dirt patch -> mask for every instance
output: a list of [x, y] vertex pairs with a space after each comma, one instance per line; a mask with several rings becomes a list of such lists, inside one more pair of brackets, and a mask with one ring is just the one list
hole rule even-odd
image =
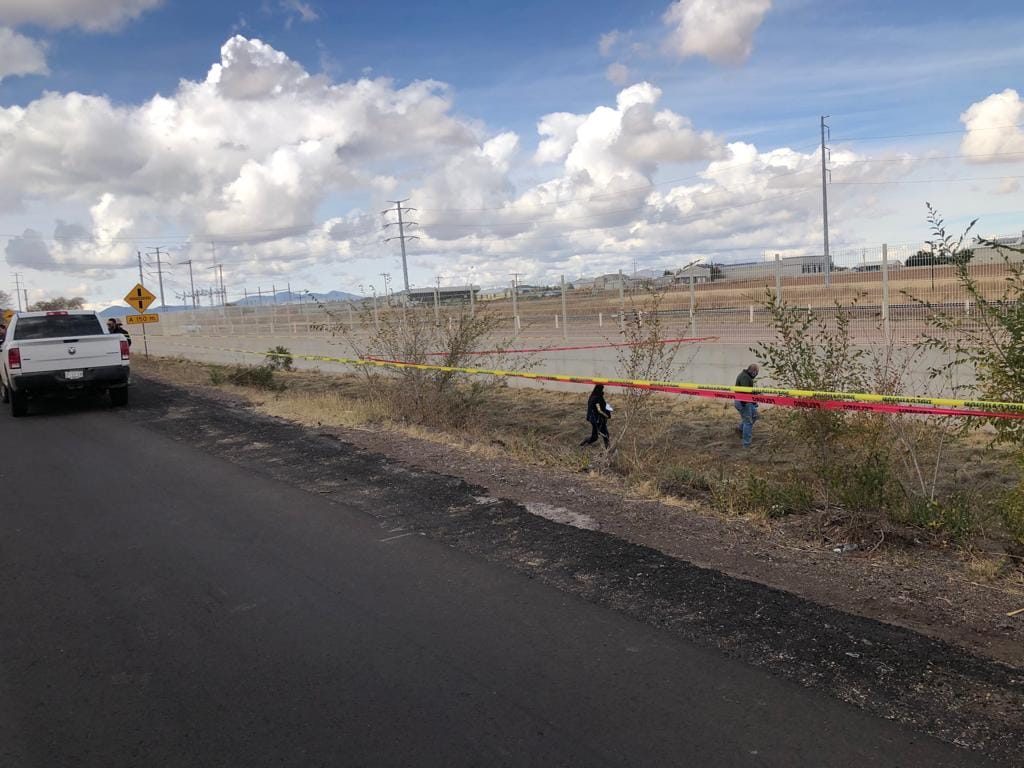
[[[462, 439], [418, 427], [397, 428], [379, 422], [364, 426], [376, 418], [357, 398], [359, 383], [351, 377], [306, 373], [287, 376], [289, 390], [280, 395], [205, 387], [209, 375], [190, 361], [162, 361], [136, 366], [148, 375], [201, 388], [215, 398], [242, 398], [266, 413], [315, 427], [321, 433], [389, 457], [408, 467], [453, 475], [485, 489], [487, 497], [513, 500], [550, 518], [573, 525], [573, 520], [682, 560], [791, 592], [821, 604], [915, 630], [1012, 665], [1024, 666], [1024, 614], [1006, 615], [1024, 606], [1024, 562], [992, 543], [968, 551], [902, 538], [898, 547], [868, 543], [851, 550], [848, 541], [832, 537], [827, 521], [802, 515], [773, 520], [751, 516], [730, 516], [711, 512], [705, 498], [655, 500], [624, 484], [621, 478], [601, 469], [600, 450], [575, 447], [588, 425], [571, 415], [579, 411], [579, 395], [547, 391], [540, 393], [511, 392], [495, 416], [499, 428], [483, 435], [478, 431]], [[669, 431], [677, 450], [720, 472], [741, 471], [729, 404], [680, 403]], [[782, 451], [764, 450], [743, 455], [742, 460], [756, 466], [788, 467], [790, 462]], [[997, 483], [1005, 474], [999, 455], [963, 462]]]

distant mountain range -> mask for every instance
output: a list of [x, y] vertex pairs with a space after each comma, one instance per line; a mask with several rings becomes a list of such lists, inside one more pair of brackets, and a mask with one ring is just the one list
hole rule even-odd
[[[342, 291], [331, 291], [326, 293], [304, 294], [284, 291], [273, 294], [268, 293], [261, 296], [251, 296], [230, 303], [234, 306], [251, 306], [310, 302], [311, 294], [317, 301], [326, 302], [358, 301], [364, 298], [358, 295]], [[126, 305], [114, 305], [99, 312], [100, 317], [105, 319], [111, 317], [123, 317], [136, 311]], [[158, 303], [153, 303], [148, 312], [171, 313], [192, 310], [192, 306], [184, 305], [169, 305], [161, 308]], [[210, 307], [201, 307], [208, 310]]]
[[246, 298], [232, 302], [235, 305], [243, 306], [293, 303], [308, 302], [311, 296], [323, 302], [358, 301], [364, 297], [342, 291], [332, 291], [325, 293], [319, 293], [303, 294], [285, 291], [274, 294], [265, 294], [261, 297], [251, 295]]

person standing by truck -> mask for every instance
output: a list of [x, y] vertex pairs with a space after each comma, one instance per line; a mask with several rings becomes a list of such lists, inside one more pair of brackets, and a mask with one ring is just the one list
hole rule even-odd
[[109, 333], [114, 334], [119, 333], [125, 336], [129, 346], [131, 346], [131, 337], [128, 331], [125, 329], [120, 320], [116, 318], [109, 318], [107, 321], [107, 326]]

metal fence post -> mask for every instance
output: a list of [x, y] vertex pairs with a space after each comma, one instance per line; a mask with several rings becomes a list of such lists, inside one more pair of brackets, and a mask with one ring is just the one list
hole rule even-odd
[[517, 302], [517, 283], [514, 279], [511, 284], [512, 311], [513, 315], [513, 330], [514, 336], [518, 334], [520, 325], [519, 320]]
[[883, 324], [885, 339], [888, 344], [891, 340], [890, 304], [889, 285], [888, 256], [887, 245], [883, 243], [881, 252], [882, 256], [881, 274], [882, 284], [882, 312]]
[[625, 330], [624, 299], [624, 276], [621, 268], [619, 271], [619, 307], [620, 329], [624, 334]]
[[689, 294], [690, 304], [689, 308], [691, 337], [697, 337], [695, 309], [695, 275], [691, 274], [689, 277]]
[[566, 289], [566, 284], [564, 278], [564, 274], [561, 277], [561, 298], [563, 339], [567, 340], [568, 338], [567, 298]]
[[781, 306], [782, 302], [782, 267], [780, 254], [776, 253], [775, 256], [775, 300], [776, 306]]

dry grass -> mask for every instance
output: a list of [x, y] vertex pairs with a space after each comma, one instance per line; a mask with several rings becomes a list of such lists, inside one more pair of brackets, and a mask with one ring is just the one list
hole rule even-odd
[[1007, 569], [1009, 561], [1006, 557], [995, 557], [984, 555], [975, 555], [968, 560], [965, 566], [965, 572], [971, 580], [985, 583], [999, 581]]
[[[287, 387], [280, 393], [230, 387], [268, 414], [309, 426], [383, 429], [464, 450], [485, 459], [510, 458], [524, 463], [574, 472], [593, 470], [602, 482], [635, 496], [664, 500], [673, 497], [691, 500], [705, 509], [728, 515], [752, 515], [762, 520], [795, 512], [806, 500], [806, 467], [801, 451], [793, 449], [780, 409], [765, 408], [755, 431], [755, 450], [744, 451], [736, 429], [738, 417], [731, 401], [693, 399], [656, 394], [656, 418], [641, 444], [643, 462], [624, 465], [595, 445], [583, 448], [577, 445], [591, 430], [585, 419], [586, 394], [561, 391], [552, 385], [536, 388], [496, 388], [488, 393], [488, 403], [473, 422], [459, 429], [397, 422], [391, 418], [387, 403], [379, 397], [367, 397], [366, 381], [358, 376], [298, 371], [277, 374]], [[956, 440], [947, 457], [939, 494], [967, 488], [982, 494], [997, 495], [1012, 488], [1018, 476], [1010, 453], [987, 444], [988, 437], [975, 433]], [[186, 386], [210, 385], [210, 369], [217, 367], [180, 359], [153, 358], [136, 362], [137, 369]], [[990, 562], [977, 560], [978, 579], [997, 578]], [[617, 405], [617, 392], [609, 391], [609, 401]]]

